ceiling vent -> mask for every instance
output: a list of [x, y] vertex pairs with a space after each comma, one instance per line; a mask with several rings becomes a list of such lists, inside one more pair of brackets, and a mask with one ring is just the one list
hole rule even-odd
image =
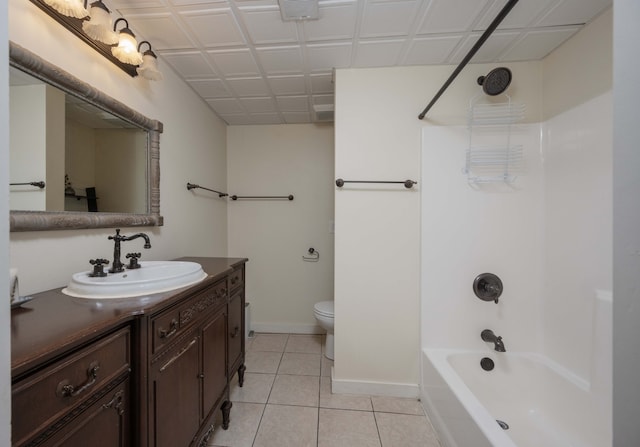
[[315, 122], [334, 122], [334, 104], [314, 104], [313, 107], [315, 115]]
[[304, 20], [314, 20], [319, 18], [318, 0], [278, 0], [283, 21]]

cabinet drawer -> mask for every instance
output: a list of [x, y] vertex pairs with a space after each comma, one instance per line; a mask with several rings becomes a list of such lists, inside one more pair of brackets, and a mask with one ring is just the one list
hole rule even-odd
[[232, 291], [244, 285], [244, 265], [243, 267], [238, 268], [231, 273], [228, 278], [229, 282], [229, 289]]
[[230, 298], [228, 310], [228, 367], [230, 368], [228, 374], [231, 379], [233, 370], [239, 366], [239, 359], [243, 351], [244, 333], [243, 314], [244, 316], [244, 291], [237, 292]]
[[54, 363], [48, 367], [17, 383], [12, 388], [12, 414], [24, 416], [13, 420], [13, 444], [19, 445], [51, 425], [85, 401], [101, 388], [116, 380], [121, 380], [121, 376], [130, 370], [130, 333], [128, 328], [124, 328]]
[[151, 326], [153, 333], [153, 346], [152, 353], [155, 354], [169, 343], [178, 337], [179, 334], [205, 313], [225, 303], [227, 296], [226, 280], [222, 280], [215, 283], [203, 291], [186, 301], [186, 302], [160, 314], [152, 319]]

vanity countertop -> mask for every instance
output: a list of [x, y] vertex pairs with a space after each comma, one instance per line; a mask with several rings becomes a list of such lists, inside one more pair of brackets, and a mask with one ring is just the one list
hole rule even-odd
[[13, 310], [11, 314], [11, 367], [13, 381], [36, 365], [53, 358], [70, 349], [80, 345], [93, 338], [130, 322], [138, 316], [153, 313], [161, 303], [163, 308], [184, 297], [185, 293], [191, 293], [197, 289], [203, 288], [227, 274], [248, 260], [243, 258], [184, 257], [175, 260], [198, 262], [209, 277], [196, 285], [168, 292], [124, 299], [96, 300], [70, 297], [61, 292], [62, 287], [32, 295], [34, 299]]

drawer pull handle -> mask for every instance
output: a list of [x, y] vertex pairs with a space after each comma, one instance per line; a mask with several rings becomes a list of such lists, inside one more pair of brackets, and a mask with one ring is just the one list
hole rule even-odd
[[239, 334], [240, 330], [239, 326], [236, 326], [234, 330], [230, 335], [231, 338], [235, 338]]
[[163, 329], [159, 329], [159, 337], [162, 339], [168, 338], [175, 334], [177, 332], [178, 328], [178, 320], [176, 319], [172, 319], [170, 323], [170, 325], [169, 330]]
[[186, 346], [182, 349], [173, 357], [166, 363], [161, 367], [159, 371], [162, 372], [167, 369], [170, 365], [176, 361], [190, 349], [198, 340], [199, 339], [195, 338]]
[[87, 379], [84, 384], [77, 386], [71, 385], [68, 380], [64, 380], [59, 383], [56, 392], [57, 395], [62, 398], [75, 397], [79, 395], [88, 389], [96, 383], [99, 369], [99, 363], [96, 361], [90, 364], [87, 370]]

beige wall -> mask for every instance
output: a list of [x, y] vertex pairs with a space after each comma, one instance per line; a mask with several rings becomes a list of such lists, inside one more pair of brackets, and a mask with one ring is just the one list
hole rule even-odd
[[[164, 123], [164, 133], [160, 136], [161, 194], [160, 210], [165, 219], [164, 227], [123, 229], [123, 233], [145, 231], [150, 235], [153, 249], [143, 251], [144, 260], [169, 259], [184, 255], [223, 256], [227, 253], [227, 227], [226, 202], [209, 202], [186, 191], [186, 182], [206, 184], [208, 180], [214, 178], [222, 185], [226, 185], [226, 125], [214, 115], [202, 100], [173, 73], [169, 67], [159, 63], [166, 79], [159, 83], [131, 77], [105, 59], [75, 36], [64, 29], [31, 3], [20, 0], [9, 0], [9, 39], [41, 56], [141, 113]], [[21, 291], [26, 294], [65, 285], [71, 273], [89, 269], [88, 260], [98, 257], [112, 257], [113, 247], [107, 236], [114, 233], [113, 229], [20, 233], [10, 233], [10, 265], [19, 268]]]
[[[252, 126], [229, 126], [228, 131], [228, 192], [237, 195], [294, 195], [294, 201], [248, 200], [228, 201], [229, 255], [248, 257], [247, 271], [246, 300], [251, 303], [251, 328], [257, 331], [313, 333], [318, 331], [313, 313], [314, 302], [333, 299], [333, 275], [334, 257], [331, 225], [333, 221], [334, 161], [333, 125], [300, 124], [296, 125]], [[320, 255], [318, 262], [305, 262], [302, 258], [312, 246]], [[214, 177], [208, 186], [217, 190], [220, 185]], [[211, 203], [221, 201], [213, 194], [207, 194]]]

